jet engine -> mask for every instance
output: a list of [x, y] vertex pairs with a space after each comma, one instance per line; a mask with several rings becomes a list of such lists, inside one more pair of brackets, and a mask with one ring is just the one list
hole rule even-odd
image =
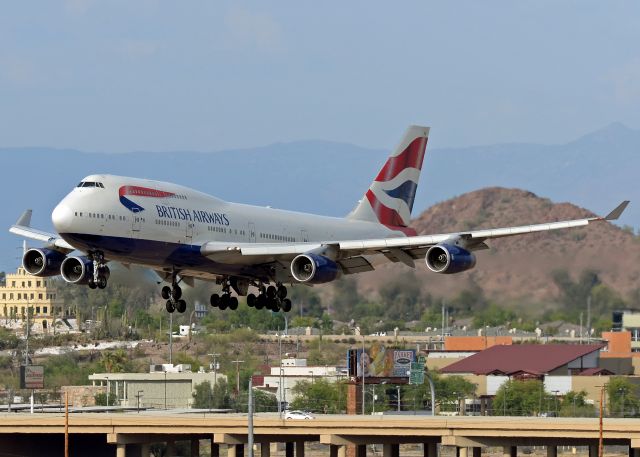
[[65, 281], [69, 283], [82, 285], [83, 284], [88, 284], [93, 277], [93, 261], [84, 256], [75, 256], [73, 257], [67, 257], [62, 263], [60, 269], [60, 273]]
[[22, 263], [23, 267], [29, 274], [42, 277], [55, 276], [60, 274], [60, 267], [66, 256], [62, 253], [58, 251], [44, 248], [40, 249], [32, 248], [27, 250], [23, 256]]
[[337, 263], [326, 257], [316, 254], [308, 253], [299, 255], [292, 260], [291, 265], [291, 271], [292, 275], [297, 281], [312, 284], [320, 284], [330, 282], [334, 280], [342, 273]]
[[464, 249], [457, 246], [445, 244], [440, 244], [431, 247], [427, 252], [425, 259], [427, 267], [432, 271], [437, 273], [448, 274], [457, 273], [471, 269], [476, 265], [476, 258], [474, 254]]

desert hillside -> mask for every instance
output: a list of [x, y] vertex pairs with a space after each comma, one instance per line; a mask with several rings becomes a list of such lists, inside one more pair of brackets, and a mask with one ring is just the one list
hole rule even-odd
[[[633, 234], [607, 222], [597, 222], [583, 228], [527, 235], [489, 241], [490, 249], [477, 252], [477, 264], [474, 270], [456, 275], [440, 275], [429, 272], [422, 262], [416, 269], [415, 273], [423, 288], [438, 296], [451, 296], [474, 283], [481, 287], [489, 298], [499, 303], [534, 303], [553, 302], [559, 293], [549, 274], [555, 269], [566, 269], [576, 279], [584, 269], [596, 270], [604, 283], [628, 299], [633, 290], [640, 287], [640, 241]], [[428, 234], [566, 220], [593, 216], [592, 212], [568, 203], [554, 203], [527, 191], [493, 187], [468, 193], [432, 206], [417, 217], [411, 225], [421, 234]], [[409, 273], [410, 269], [401, 265], [390, 265], [368, 275], [359, 275], [359, 287], [363, 293], [374, 293], [378, 285], [392, 276]], [[611, 209], [620, 202], [611, 201]]]

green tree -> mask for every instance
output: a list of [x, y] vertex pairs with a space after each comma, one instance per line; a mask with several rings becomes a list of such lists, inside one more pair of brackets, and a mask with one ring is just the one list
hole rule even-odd
[[597, 273], [592, 270], [583, 270], [578, 281], [573, 281], [567, 270], [561, 270], [554, 270], [551, 274], [552, 279], [560, 291], [560, 300], [569, 310], [574, 312], [585, 308], [587, 300], [593, 289], [601, 282]]
[[586, 403], [586, 396], [587, 394], [585, 390], [579, 392], [571, 391], [565, 394], [560, 405], [559, 415], [563, 417], [593, 417], [595, 414], [595, 410], [594, 405]]
[[425, 306], [422, 301], [420, 283], [413, 272], [409, 272], [396, 277], [381, 286], [378, 291], [385, 311], [385, 317], [393, 319], [398, 319], [405, 322], [419, 319]]
[[332, 413], [343, 413], [346, 408], [346, 384], [340, 382], [336, 383], [321, 379], [317, 379], [312, 382], [308, 381], [303, 381], [299, 382], [293, 387], [292, 391], [296, 398], [290, 404], [290, 409], [297, 409], [315, 412]]
[[112, 392], [110, 392], [108, 398], [108, 402], [107, 399], [107, 394], [105, 393], [99, 393], [95, 394], [94, 398], [96, 406], [116, 406], [117, 404], [117, 399], [116, 395]]
[[131, 371], [132, 367], [130, 360], [126, 352], [121, 349], [113, 351], [108, 351], [102, 352], [98, 366], [103, 372], [110, 373], [119, 373]]
[[194, 392], [192, 392], [193, 399], [192, 407], [198, 409], [213, 409], [213, 389], [211, 385], [207, 380], [203, 382], [195, 385]]
[[345, 276], [333, 283], [333, 299], [331, 303], [331, 309], [338, 320], [346, 321], [357, 318], [359, 316], [354, 316], [353, 310], [358, 303], [360, 303], [361, 299], [357, 289], [357, 282], [353, 277]]
[[508, 310], [492, 303], [485, 309], [479, 312], [475, 313], [473, 320], [473, 324], [475, 328], [483, 328], [487, 325], [493, 327], [503, 325], [509, 325], [512, 321], [516, 319], [516, 315], [512, 310]]
[[638, 386], [630, 382], [628, 378], [621, 376], [616, 376], [611, 378], [607, 386], [607, 395], [609, 399], [609, 415], [622, 417], [630, 415], [636, 415], [639, 409]]
[[556, 398], [546, 393], [542, 382], [538, 380], [507, 380], [497, 391], [493, 401], [493, 414], [498, 416], [503, 415], [536, 415], [543, 411], [556, 411]]
[[[443, 410], [456, 410], [458, 402], [462, 399], [475, 397], [477, 386], [459, 375], [443, 376], [433, 370], [428, 373], [434, 384], [435, 392], [436, 406]], [[413, 398], [420, 398], [423, 402], [422, 407], [426, 408], [430, 404], [431, 398], [430, 385], [425, 375], [425, 382], [414, 389], [406, 389], [405, 394], [407, 398], [402, 400], [402, 404], [411, 404], [416, 400]]]
[[[278, 400], [274, 394], [253, 388], [253, 395], [255, 408], [254, 409], [255, 412], [273, 412], [278, 410]], [[248, 412], [248, 391], [243, 391], [238, 397], [236, 403], [238, 411], [245, 413]]]
[[192, 395], [194, 399], [192, 406], [193, 408], [210, 409], [229, 409], [234, 407], [231, 396], [231, 392], [228, 383], [226, 379], [218, 379], [213, 387], [210, 382], [206, 381], [196, 385]]

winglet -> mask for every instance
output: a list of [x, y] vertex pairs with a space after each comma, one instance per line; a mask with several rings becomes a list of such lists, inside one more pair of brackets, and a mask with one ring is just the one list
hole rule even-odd
[[628, 201], [624, 201], [620, 204], [606, 216], [602, 219], [610, 221], [616, 220], [619, 218], [626, 208], [630, 201], [626, 200]]
[[15, 225], [15, 226], [30, 227], [31, 219], [32, 215], [32, 211], [31, 209], [27, 209], [20, 217], [17, 221]]

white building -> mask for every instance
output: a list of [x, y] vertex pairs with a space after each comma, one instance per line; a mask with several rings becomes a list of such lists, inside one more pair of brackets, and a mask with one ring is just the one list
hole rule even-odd
[[346, 377], [346, 369], [342, 367], [324, 365], [320, 366], [309, 366], [306, 359], [300, 359], [288, 358], [282, 360], [280, 366], [276, 366], [270, 367], [270, 373], [267, 375], [253, 377], [254, 387], [271, 392], [275, 393], [276, 397], [286, 403], [296, 399], [292, 389], [298, 383], [302, 381], [314, 382], [317, 379], [323, 379], [330, 382], [335, 382]]

